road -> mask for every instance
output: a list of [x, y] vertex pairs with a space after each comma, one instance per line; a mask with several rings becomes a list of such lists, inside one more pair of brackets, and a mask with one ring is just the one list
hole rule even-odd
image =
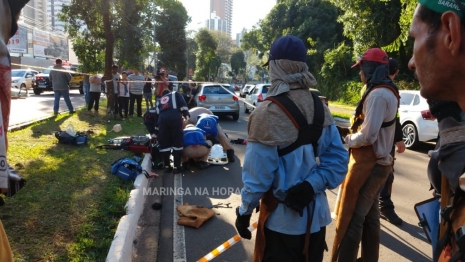
[[[235, 207], [240, 204], [240, 198], [239, 191], [242, 186], [241, 171], [245, 149], [245, 145], [234, 145], [236, 156], [236, 162], [222, 166], [215, 166], [205, 170], [194, 169], [190, 172], [186, 172], [175, 181], [173, 174], [163, 175], [156, 179], [152, 180], [152, 190], [147, 198], [144, 212], [139, 223], [139, 229], [138, 238], [135, 242], [135, 255], [133, 261], [196, 261], [236, 234], [234, 225], [235, 217]], [[431, 261], [431, 247], [422, 235], [422, 229], [417, 226], [418, 221], [413, 208], [414, 204], [430, 198], [429, 184], [426, 173], [426, 168], [428, 159], [427, 152], [433, 148], [433, 144], [423, 144], [417, 151], [407, 150], [404, 154], [398, 155], [395, 167], [395, 179], [392, 196], [398, 214], [404, 220], [404, 224], [399, 227], [382, 220], [381, 225], [381, 236], [380, 261]], [[181, 203], [186, 203], [208, 207], [213, 204], [224, 203], [230, 203], [233, 208], [222, 208], [214, 209], [217, 214], [198, 229], [176, 226], [178, 216], [174, 211], [175, 206]], [[254, 238], [250, 240], [244, 240], [233, 246], [213, 261], [251, 261], [254, 243]], [[229, 118], [221, 118], [220, 123], [231, 139], [246, 138], [248, 115], [242, 112], [237, 122]], [[326, 239], [330, 253], [335, 230], [335, 221], [328, 226]], [[337, 193], [337, 189], [326, 191], [331, 209], [334, 205]], [[150, 206], [155, 201], [160, 201], [163, 206], [161, 210], [155, 211]], [[180, 194], [175, 196], [173, 190], [176, 182], [177, 187], [183, 188], [183, 192], [175, 191]], [[329, 252], [325, 252], [325, 261], [329, 260]], [[252, 221], [256, 221], [259, 215], [253, 214]], [[173, 202], [176, 196], [177, 203]]]
[[[54, 92], [45, 92], [40, 95], [36, 95], [31, 92], [27, 98], [13, 99], [11, 103], [10, 124], [10, 129], [14, 128], [21, 124], [33, 122], [42, 119], [49, 117], [53, 114]], [[84, 95], [80, 94], [78, 90], [71, 90], [70, 94], [71, 101], [76, 110], [79, 107], [85, 106], [85, 100]], [[69, 111], [62, 97], [60, 101], [59, 112], [61, 113]]]

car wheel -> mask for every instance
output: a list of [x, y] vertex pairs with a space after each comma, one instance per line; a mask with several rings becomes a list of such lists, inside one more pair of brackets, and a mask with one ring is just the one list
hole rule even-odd
[[34, 89], [34, 94], [36, 95], [40, 95], [41, 94], [41, 90], [39, 89]]
[[239, 113], [233, 113], [232, 116], [234, 121], [237, 121], [239, 118]]
[[406, 123], [408, 124], [404, 124], [402, 128], [403, 138], [404, 143], [406, 147], [407, 148], [411, 148], [415, 147], [418, 143], [419, 142], [417, 129], [413, 123]]
[[26, 90], [26, 86], [23, 82], [23, 84], [21, 84], [20, 89], [21, 90], [22, 89]]

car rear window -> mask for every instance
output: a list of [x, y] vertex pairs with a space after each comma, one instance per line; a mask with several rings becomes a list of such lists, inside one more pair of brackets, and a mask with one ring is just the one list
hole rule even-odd
[[267, 93], [269, 89], [269, 87], [263, 87], [262, 89], [262, 93]]
[[317, 90], [311, 90], [311, 92], [318, 96], [323, 96], [322, 93]]
[[400, 96], [400, 105], [410, 105], [415, 95], [410, 93], [401, 93]]
[[[224, 86], [224, 88], [220, 86], [207, 86], [203, 88], [203, 94], [230, 94], [230, 92], [234, 93], [234, 90], [231, 88], [233, 87], [228, 87]], [[230, 91], [228, 93], [227, 89], [228, 90]], [[225, 90], [226, 88], [227, 90]]]

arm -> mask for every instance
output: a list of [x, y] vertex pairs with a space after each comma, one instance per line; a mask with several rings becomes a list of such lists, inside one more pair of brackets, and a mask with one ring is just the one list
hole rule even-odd
[[341, 140], [336, 126], [333, 124], [324, 128], [321, 138], [319, 140], [318, 153], [320, 164], [316, 165], [311, 171], [310, 174], [306, 180], [311, 184], [315, 192], [322, 192], [329, 188], [330, 189], [334, 189], [342, 182], [346, 175], [348, 167], [348, 152], [344, 147]]
[[399, 153], [403, 153], [405, 150], [405, 143], [403, 142], [403, 138], [402, 127], [400, 123], [400, 119], [397, 115], [396, 120], [395, 134], [394, 138], [395, 144], [397, 148], [397, 152]]
[[259, 205], [259, 201], [263, 195], [265, 193], [271, 188], [274, 178], [274, 174], [278, 168], [279, 158], [277, 148], [274, 146], [269, 146], [255, 142], [249, 142], [246, 147], [243, 167], [242, 172], [242, 178], [244, 185], [241, 191], [241, 203], [239, 210], [240, 215], [247, 215], [252, 213], [254, 208], [255, 208]]
[[345, 137], [345, 141], [350, 148], [358, 148], [364, 146], [373, 145], [376, 140], [378, 139], [378, 135], [382, 124], [386, 116], [386, 109], [388, 104], [385, 98], [378, 96], [369, 95], [366, 100], [364, 106], [364, 112], [365, 118], [360, 131], [354, 134], [349, 135]]
[[186, 119], [187, 116], [191, 117], [190, 116], [187, 105], [184, 98], [180, 93], [176, 92], [175, 91], [176, 102], [178, 106], [179, 111], [180, 111]]

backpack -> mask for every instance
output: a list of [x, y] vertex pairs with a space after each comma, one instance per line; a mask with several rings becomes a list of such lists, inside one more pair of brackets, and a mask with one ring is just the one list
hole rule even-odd
[[58, 140], [58, 142], [62, 144], [79, 145], [83, 145], [87, 144], [88, 140], [88, 136], [85, 133], [81, 132], [77, 132], [75, 136], [68, 134], [68, 132], [64, 131], [57, 131], [56, 133], [55, 131], [55, 136]]
[[280, 94], [280, 95], [268, 97], [265, 99], [274, 103], [279, 106], [292, 121], [294, 125], [299, 131], [297, 140], [290, 145], [284, 148], [278, 148], [278, 155], [281, 157], [293, 151], [299, 147], [306, 144], [312, 144], [314, 152], [314, 156], [317, 157], [318, 141], [322, 133], [324, 121], [324, 110], [323, 103], [319, 97], [313, 93], [311, 93], [314, 103], [314, 115], [312, 124], [308, 124], [306, 118], [294, 102], [284, 93]]
[[143, 172], [141, 165], [136, 162], [135, 160], [128, 158], [122, 158], [115, 161], [111, 164], [111, 173], [121, 178], [126, 181], [131, 181], [135, 180], [138, 174]]

